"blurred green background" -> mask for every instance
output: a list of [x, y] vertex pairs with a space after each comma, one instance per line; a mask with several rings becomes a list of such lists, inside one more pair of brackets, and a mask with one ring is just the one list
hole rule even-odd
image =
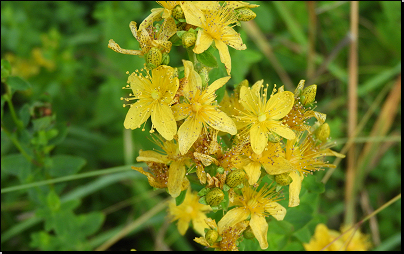
[[[105, 2], [89, 1], [67, 2], [21, 2], [1, 1], [1, 58], [10, 61], [13, 76], [18, 76], [30, 83], [33, 88], [13, 94], [13, 105], [20, 114], [40, 102], [46, 104], [56, 116], [56, 128], [65, 133], [49, 155], [63, 172], [45, 175], [40, 172], [27, 172], [24, 178], [14, 164], [18, 151], [2, 129], [15, 130], [9, 108], [2, 98], [2, 118], [1, 151], [2, 159], [1, 182], [2, 188], [51, 179], [77, 173], [95, 172], [134, 163], [140, 149], [150, 149], [155, 147], [147, 138], [150, 134], [139, 129], [132, 131], [123, 130], [123, 122], [128, 109], [123, 107], [120, 98], [128, 96], [128, 90], [121, 90], [127, 79], [126, 71], [132, 72], [143, 67], [143, 58], [116, 53], [107, 47], [109, 39], [113, 39], [124, 49], [138, 49], [139, 45], [129, 30], [130, 21], [142, 22], [152, 8], [160, 7], [156, 2]], [[333, 150], [340, 151], [347, 141], [349, 52], [350, 2], [325, 1], [315, 2], [256, 2], [260, 7], [253, 9], [257, 15], [254, 21], [264, 42], [245, 30], [247, 24], [237, 27], [248, 49], [244, 51], [229, 50], [232, 57], [232, 77], [227, 86], [228, 91], [245, 78], [252, 82], [262, 79], [269, 84], [285, 85], [286, 90], [293, 90], [301, 79], [306, 79], [306, 85], [317, 84], [317, 111], [326, 113], [332, 137], [338, 144]], [[1, 209], [2, 250], [94, 250], [122, 230], [125, 225], [145, 214], [169, 195], [165, 192], [152, 190], [144, 176], [125, 167], [126, 171], [102, 176], [95, 176], [52, 185], [50, 189], [45, 186], [21, 190], [2, 194]], [[401, 2], [370, 1], [359, 3], [357, 121], [363, 120], [370, 107], [374, 109], [355, 141], [356, 157], [365, 158], [357, 167], [361, 174], [355, 208], [357, 221], [375, 210], [401, 192], [401, 98], [392, 99], [398, 81], [401, 90]], [[286, 240], [278, 245], [269, 245], [274, 249], [302, 249], [301, 241], [308, 241], [317, 222], [326, 222], [330, 228], [339, 229], [344, 220], [346, 171], [346, 161], [343, 160], [326, 184], [326, 190], [312, 206], [309, 219], [298, 235], [291, 231]], [[193, 240], [196, 235], [190, 227], [184, 238], [180, 236], [174, 223], [167, 222], [165, 210], [146, 220], [107, 250], [128, 250], [132, 248], [139, 250], [202, 250]], [[401, 250], [401, 199], [374, 217], [373, 221], [364, 223], [361, 230], [371, 235], [374, 245], [381, 250]], [[59, 200], [62, 208], [68, 211], [51, 222], [47, 218], [50, 200]], [[184, 47], [174, 47], [170, 53], [170, 66], [181, 66], [181, 60], [187, 57]], [[320, 181], [326, 172], [322, 171], [314, 174], [309, 181]], [[70, 171], [63, 171], [63, 166], [74, 161], [77, 165]], [[57, 225], [71, 220], [78, 221], [76, 226]], [[304, 208], [288, 208], [288, 213], [299, 215], [299, 210]], [[380, 121], [388, 124], [379, 130], [373, 131]], [[75, 231], [86, 231], [77, 236]], [[2, 82], [2, 95], [6, 92]], [[383, 111], [389, 104], [391, 109]], [[367, 144], [371, 149], [363, 149]], [[311, 46], [315, 53], [310, 53]]]

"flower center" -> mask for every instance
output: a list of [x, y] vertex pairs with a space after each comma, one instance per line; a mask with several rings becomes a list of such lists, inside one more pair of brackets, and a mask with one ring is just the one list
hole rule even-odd
[[156, 100], [157, 99], [159, 98], [159, 93], [157, 91], [153, 91], [151, 94], [151, 97]]
[[258, 117], [258, 121], [261, 122], [265, 121], [267, 119], [266, 114], [267, 113], [261, 113]]
[[201, 103], [197, 102], [194, 102], [192, 105], [192, 109], [194, 112], [198, 112], [202, 107]]

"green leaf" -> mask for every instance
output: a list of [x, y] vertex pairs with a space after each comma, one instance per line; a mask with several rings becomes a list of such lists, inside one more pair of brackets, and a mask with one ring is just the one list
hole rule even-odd
[[285, 217], [284, 220], [290, 223], [294, 226], [294, 231], [298, 230], [303, 227], [313, 218], [311, 214], [313, 213], [312, 207], [304, 203], [300, 203], [300, 205], [296, 207], [290, 208], [288, 209]]
[[186, 194], [187, 190], [183, 190], [178, 197], [175, 198], [176, 204], [176, 206], [180, 205], [184, 201]]
[[25, 182], [25, 181], [29, 176], [31, 172], [31, 166], [30, 162], [28, 162], [24, 156], [20, 154], [10, 154], [12, 155], [2, 156], [1, 161], [1, 167], [2, 173], [4, 172], [13, 175], [17, 176], [19, 178], [20, 182]]
[[47, 200], [48, 206], [50, 209], [50, 210], [54, 212], [59, 210], [61, 206], [61, 202], [57, 194], [53, 191], [54, 190], [50, 191], [47, 197]]
[[59, 177], [76, 174], [86, 163], [86, 160], [82, 158], [77, 156], [65, 155], [55, 155], [57, 156], [52, 157], [52, 163], [53, 165], [49, 173], [52, 177]]
[[23, 105], [19, 112], [20, 119], [22, 122], [24, 127], [26, 127], [28, 124], [31, 116], [30, 114], [29, 107], [30, 109], [29, 103], [28, 105], [27, 103]]
[[38, 248], [43, 251], [53, 251], [57, 249], [59, 247], [60, 243], [59, 239], [56, 237], [51, 235], [44, 231], [38, 231], [40, 232], [35, 232], [31, 234], [31, 238], [30, 247], [34, 248]]
[[223, 85], [222, 87], [216, 90], [216, 100], [218, 104], [221, 102], [224, 97], [226, 89], [226, 85]]
[[32, 120], [33, 126], [35, 131], [43, 130], [50, 126], [54, 118], [53, 116], [47, 116]]
[[91, 235], [95, 233], [99, 230], [103, 223], [105, 219], [105, 215], [101, 212], [93, 212], [91, 213], [77, 216], [77, 220], [80, 228], [81, 233], [85, 236], [87, 236]]
[[1, 81], [4, 82], [5, 82], [7, 78], [8, 78], [11, 73], [11, 66], [8, 60], [2, 59], [1, 60]]
[[12, 76], [7, 79], [7, 84], [14, 90], [24, 91], [31, 88], [31, 84], [19, 77], [16, 76]]
[[215, 68], [218, 66], [217, 61], [213, 54], [207, 50], [204, 51], [204, 52], [200, 54], [196, 54], [196, 57], [198, 61], [208, 67]]
[[302, 182], [302, 186], [308, 190], [309, 191], [315, 193], [322, 193], [325, 191], [325, 187], [323, 183], [319, 181], [317, 181], [315, 177], [307, 177], [306, 176], [305, 181]]

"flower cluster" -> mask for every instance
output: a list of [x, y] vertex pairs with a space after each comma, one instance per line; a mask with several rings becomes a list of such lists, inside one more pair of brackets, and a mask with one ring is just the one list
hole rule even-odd
[[[161, 151], [140, 151], [136, 161], [147, 163], [148, 171], [138, 167], [132, 168], [146, 176], [151, 186], [155, 188], [165, 188], [173, 198], [179, 198], [182, 192], [186, 195], [184, 201], [176, 207], [175, 201], [169, 205], [169, 212], [173, 221], [178, 220], [178, 230], [184, 235], [191, 221], [195, 230], [202, 235], [194, 240], [205, 246], [221, 250], [238, 250], [237, 244], [244, 238], [256, 238], [263, 250], [267, 248], [268, 216], [282, 221], [286, 214], [286, 208], [278, 203], [282, 187], [289, 186], [289, 208], [299, 205], [299, 193], [305, 176], [326, 167], [336, 167], [325, 160], [325, 156], [345, 157], [330, 149], [329, 135], [331, 130], [325, 121], [326, 115], [315, 111], [316, 84], [304, 88], [304, 80], [300, 81], [294, 93], [275, 86], [272, 90], [261, 79], [250, 86], [247, 80], [238, 84], [232, 94], [226, 94], [219, 104], [216, 98], [216, 91], [231, 79], [231, 58], [227, 47], [245, 51], [246, 46], [234, 27], [243, 21], [249, 21], [257, 16], [251, 9], [259, 6], [243, 2], [194, 2], [158, 1], [162, 8], [153, 9], [148, 17], [138, 26], [133, 20], [129, 26], [140, 46], [139, 50], [122, 49], [112, 38], [107, 45], [116, 52], [139, 56], [145, 58], [145, 68], [129, 74], [127, 88], [132, 90], [125, 102], [137, 101], [123, 105], [130, 107], [123, 125], [128, 129], [144, 128], [146, 121], [151, 117], [151, 133], [158, 131], [153, 136], [153, 142], [160, 147]], [[211, 62], [216, 60], [211, 52], [217, 50], [227, 73], [225, 77], [209, 81], [209, 72], [212, 68]], [[169, 65], [169, 54], [173, 45], [185, 47], [190, 60], [182, 59], [182, 66], [174, 67]], [[218, 222], [205, 216], [206, 212], [223, 210], [224, 215]], [[191, 190], [190, 182], [201, 185], [197, 194]], [[308, 121], [313, 117], [317, 122], [310, 126]], [[273, 180], [271, 184], [263, 183], [266, 176], [266, 182]]]

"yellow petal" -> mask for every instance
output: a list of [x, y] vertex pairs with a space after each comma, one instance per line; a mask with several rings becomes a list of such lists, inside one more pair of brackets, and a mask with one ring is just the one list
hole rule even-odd
[[251, 185], [255, 184], [258, 180], [261, 174], [261, 164], [258, 162], [252, 162], [245, 166], [244, 165], [244, 169], [249, 178], [249, 184]]
[[270, 163], [263, 163], [262, 165], [267, 173], [270, 175], [276, 175], [292, 171], [293, 169], [293, 167], [291, 163], [283, 157], [281, 156], [278, 157], [274, 156], [271, 159], [272, 162]]
[[269, 112], [269, 118], [271, 119], [278, 120], [282, 118], [288, 114], [292, 108], [294, 103], [294, 96], [292, 92], [286, 91], [284, 92], [275, 94], [268, 100], [265, 111]]
[[147, 102], [143, 100], [140, 100], [135, 103], [130, 105], [130, 108], [126, 116], [124, 123], [124, 127], [127, 129], [132, 129], [132, 130], [140, 127], [149, 117], [151, 113], [150, 110], [149, 103], [151, 102]]
[[226, 228], [235, 226], [238, 223], [244, 220], [246, 220], [250, 213], [249, 210], [247, 210], [243, 208], [233, 208], [233, 209], [227, 212], [218, 223], [218, 230], [220, 235]]
[[177, 29], [175, 22], [175, 21], [172, 17], [168, 17], [167, 19], [166, 17], [157, 35], [157, 40], [167, 41], [169, 39], [176, 33]]
[[190, 104], [185, 103], [182, 103], [174, 105], [171, 108], [172, 111], [175, 119], [177, 121], [181, 120], [189, 116], [191, 112], [191, 108]]
[[292, 179], [293, 180], [291, 184], [290, 182], [289, 189], [289, 207], [295, 207], [299, 205], [300, 204], [300, 200], [299, 196], [301, 188], [302, 177], [301, 177], [299, 172], [295, 171], [292, 171], [289, 175]]
[[164, 8], [155, 8], [151, 10], [151, 14], [143, 20], [143, 21], [139, 26], [139, 30], [145, 29], [153, 25], [153, 23], [158, 16], [164, 11]]
[[153, 108], [151, 115], [153, 125], [154, 125], [159, 133], [167, 140], [172, 140], [174, 136], [177, 132], [177, 126], [172, 112], [169, 106], [165, 104], [161, 103], [156, 103]]
[[268, 130], [274, 132], [279, 135], [287, 139], [294, 139], [296, 136], [294, 132], [289, 128], [284, 126], [282, 126], [280, 121], [269, 120], [265, 122], [265, 124]]
[[145, 171], [140, 167], [133, 167], [131, 168], [141, 173], [146, 176], [147, 176], [148, 180], [148, 181], [150, 185], [151, 186], [155, 188], [164, 188], [167, 186], [164, 183], [156, 181], [156, 180], [155, 176], [150, 173]]
[[196, 237], [198, 238], [194, 238], [194, 241], [204, 246], [210, 246], [208, 242], [206, 241], [205, 237]]
[[194, 230], [199, 233], [199, 234], [203, 236], [205, 235], [204, 230], [206, 228], [208, 228], [208, 226], [205, 221], [206, 217], [207, 218], [205, 214], [201, 212], [200, 212], [196, 218], [193, 218], [192, 222]]
[[237, 50], [245, 50], [246, 48], [246, 46], [243, 42], [239, 34], [232, 28], [228, 26], [226, 26], [222, 28], [222, 32], [221, 33], [225, 35], [220, 39], [224, 42], [223, 43]]
[[228, 82], [228, 80], [232, 77], [228, 76], [226, 77], [225, 77], [218, 79], [212, 83], [212, 84], [208, 86], [205, 93], [210, 94], [214, 94], [216, 90], [220, 88]]
[[286, 214], [286, 210], [283, 206], [276, 202], [271, 202], [269, 206], [265, 208], [266, 212], [267, 212], [272, 215], [275, 219], [279, 221], [284, 219], [284, 218]]
[[152, 86], [152, 85], [149, 79], [139, 76], [134, 72], [128, 77], [128, 81], [130, 85], [133, 92], [134, 96], [138, 96], [146, 91], [150, 91]]
[[160, 163], [164, 163], [164, 164], [169, 162], [167, 155], [163, 155], [154, 151], [144, 151], [140, 150], [139, 152], [139, 156], [135, 159], [139, 162], [151, 162]]
[[121, 48], [113, 39], [110, 39], [108, 45], [108, 47], [116, 52], [124, 54], [135, 55], [143, 55], [142, 51], [140, 50], [130, 50]]
[[196, 91], [202, 89], [202, 81], [200, 76], [194, 69], [194, 67], [191, 61], [183, 60], [184, 70], [184, 75], [187, 79], [188, 81], [183, 88], [183, 92], [185, 96], [186, 97], [190, 99], [194, 96], [191, 95], [195, 95]]
[[213, 128], [217, 130], [229, 133], [234, 136], [237, 132], [237, 129], [235, 124], [232, 119], [223, 112], [218, 109], [213, 108], [207, 108], [204, 110], [204, 114], [201, 114], [203, 121]]
[[231, 58], [228, 49], [227, 45], [223, 42], [215, 39], [215, 45], [219, 52], [221, 62], [224, 63], [228, 76], [231, 72]]
[[255, 124], [251, 127], [250, 134], [250, 139], [252, 150], [257, 154], [261, 154], [264, 150], [268, 142], [268, 131], [264, 124], [260, 123], [256, 124]]
[[183, 163], [178, 161], [173, 161], [170, 165], [169, 172], [168, 181], [167, 185], [169, 194], [173, 197], [178, 197], [181, 191], [182, 183], [184, 177], [186, 172], [185, 167]]
[[187, 23], [198, 27], [201, 27], [203, 22], [205, 22], [205, 17], [201, 10], [195, 6], [192, 2], [186, 1], [184, 2], [183, 2], [181, 6], [184, 12], [185, 18]]
[[189, 149], [197, 139], [199, 136], [201, 132], [202, 128], [202, 123], [195, 115], [191, 115], [191, 116], [187, 118], [178, 130], [179, 146], [180, 153], [183, 155], [187, 153]]
[[254, 234], [260, 245], [261, 249], [267, 249], [268, 247], [267, 237], [268, 225], [267, 220], [266, 222], [265, 217], [257, 215], [258, 214], [254, 213], [251, 215], [250, 226]]
[[240, 102], [244, 108], [245, 109], [257, 115], [258, 115], [258, 109], [256, 105], [258, 105], [259, 98], [256, 92], [252, 92], [250, 88], [243, 86], [240, 89]]
[[259, 7], [259, 5], [253, 4], [247, 3], [249, 2], [237, 1], [226, 1], [226, 6], [229, 8], [235, 9], [245, 7], [252, 8]]
[[199, 54], [203, 53], [203, 52], [209, 48], [212, 43], [213, 39], [210, 35], [203, 30], [199, 30], [193, 51], [194, 53]]
[[178, 226], [178, 230], [181, 235], [185, 235], [186, 232], [189, 226], [189, 222], [190, 221], [186, 220], [180, 218], [178, 221], [177, 228]]
[[264, 81], [263, 79], [258, 81], [251, 87], [251, 91], [255, 98], [259, 98], [260, 96], [260, 91], [263, 85], [263, 81]]

